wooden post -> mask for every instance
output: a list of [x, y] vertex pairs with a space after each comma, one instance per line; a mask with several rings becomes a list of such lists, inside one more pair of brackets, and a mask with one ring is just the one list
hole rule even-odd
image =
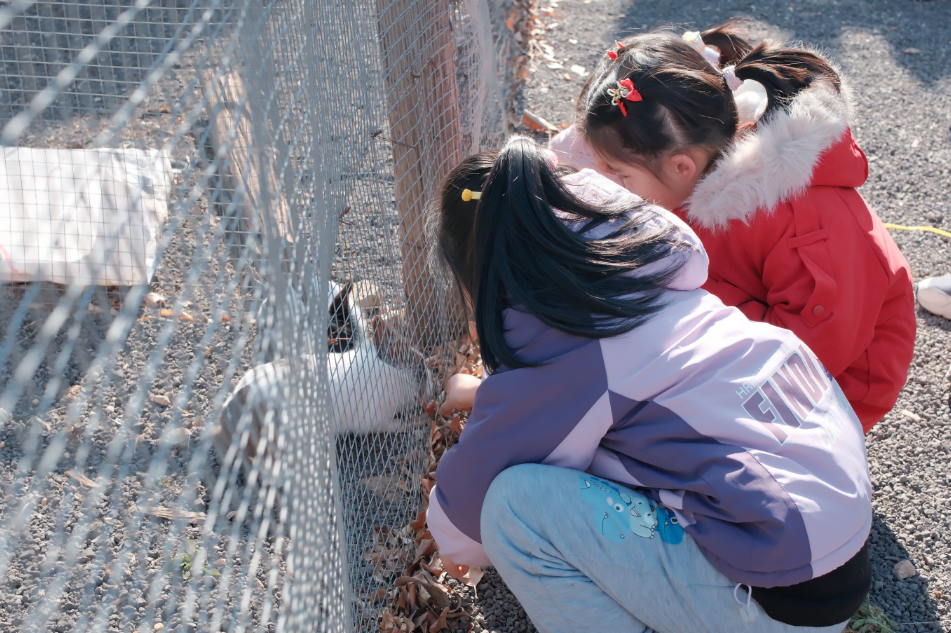
[[461, 329], [463, 311], [456, 297], [445, 297], [452, 304], [439, 306], [440, 294], [428, 267], [425, 238], [424, 211], [428, 196], [433, 195], [444, 178], [462, 157], [462, 145], [455, 63], [449, 0], [377, 0], [379, 38], [385, 70], [384, 86], [388, 101], [388, 118], [394, 165], [395, 194], [400, 220], [401, 251], [406, 303], [406, 323], [415, 342], [426, 349], [439, 341], [439, 316], [448, 314], [454, 329]]
[[236, 69], [230, 69], [216, 82], [214, 70], [205, 71], [203, 78], [203, 86], [211, 129], [211, 140], [221, 166], [227, 165], [220, 175], [225, 180], [233, 198], [239, 199], [235, 215], [242, 220], [244, 232], [252, 229], [251, 214], [263, 212], [259, 170], [264, 169], [268, 179], [273, 217], [279, 233], [288, 245], [294, 242], [287, 197], [276, 175], [272, 164], [260, 165], [255, 148], [253, 139], [249, 100], [245, 94], [244, 84]]

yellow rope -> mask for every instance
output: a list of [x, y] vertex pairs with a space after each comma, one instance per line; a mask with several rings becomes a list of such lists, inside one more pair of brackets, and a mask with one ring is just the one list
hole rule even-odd
[[951, 238], [951, 232], [939, 229], [933, 227], [919, 226], [910, 227], [906, 226], [885, 223], [884, 226], [888, 229], [892, 229], [912, 231], [923, 231], [932, 232], [946, 237]]

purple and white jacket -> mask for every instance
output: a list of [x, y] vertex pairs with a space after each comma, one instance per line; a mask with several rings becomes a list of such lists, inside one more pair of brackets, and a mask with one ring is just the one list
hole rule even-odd
[[[480, 516], [484, 496], [498, 472], [520, 463], [540, 463], [575, 469], [641, 489], [672, 510], [712, 564], [732, 581], [759, 587], [790, 586], [825, 574], [844, 564], [864, 546], [872, 523], [870, 479], [861, 425], [840, 390], [809, 349], [792, 332], [751, 320], [700, 288], [706, 278], [707, 257], [698, 239], [684, 223], [663, 209], [655, 208], [656, 219], [682, 235], [688, 260], [665, 294], [666, 306], [643, 326], [620, 336], [598, 340], [572, 336], [550, 328], [529, 313], [510, 308], [504, 313], [506, 343], [523, 359], [544, 365], [517, 369], [502, 369], [484, 379], [460, 442], [443, 456], [430, 497], [428, 525], [441, 550], [459, 564], [491, 565], [480, 542]], [[565, 178], [578, 197], [597, 202], [607, 198], [634, 195], [592, 171], [586, 169]]]

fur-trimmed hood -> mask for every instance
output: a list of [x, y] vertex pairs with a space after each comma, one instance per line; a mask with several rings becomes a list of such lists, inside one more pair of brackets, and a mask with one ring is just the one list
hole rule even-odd
[[[825, 83], [808, 89], [793, 98], [787, 109], [770, 114], [759, 123], [754, 131], [737, 142], [721, 156], [712, 172], [701, 180], [684, 206], [690, 221], [710, 230], [723, 229], [732, 219], [747, 222], [759, 211], [769, 212], [779, 204], [797, 196], [813, 184], [820, 171], [841, 166], [846, 168], [848, 182], [826, 182], [820, 183], [842, 186], [860, 186], [864, 180], [856, 182], [857, 169], [867, 176], [867, 162], [849, 133], [850, 104], [848, 88], [844, 81], [840, 92]], [[823, 155], [842, 140], [847, 140], [847, 151], [833, 156]], [[843, 161], [856, 164], [842, 165]]]

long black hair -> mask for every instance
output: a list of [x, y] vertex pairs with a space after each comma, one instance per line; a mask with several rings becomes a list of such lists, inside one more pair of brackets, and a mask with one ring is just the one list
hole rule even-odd
[[[481, 153], [465, 159], [445, 178], [435, 211], [435, 245], [473, 308], [484, 365], [494, 372], [500, 365], [513, 368], [530, 366], [510, 349], [504, 339], [503, 310], [512, 307], [529, 312], [551, 327], [570, 334], [590, 338], [611, 337], [637, 328], [663, 307], [662, 292], [683, 264], [681, 235], [650, 222], [655, 213], [643, 203], [626, 196], [597, 205], [578, 199], [560, 179], [569, 171], [553, 167], [549, 154], [531, 139], [514, 137], [499, 151]], [[480, 200], [464, 201], [463, 190], [482, 191]], [[668, 262], [645, 272], [639, 269], [666, 258]]]
[[[738, 130], [738, 115], [732, 94], [723, 75], [680, 36], [669, 31], [658, 31], [624, 39], [615, 59], [603, 58], [583, 89], [578, 104], [578, 124], [589, 143], [599, 155], [639, 166], [660, 177], [656, 159], [674, 152], [696, 147], [719, 153], [733, 142]], [[784, 109], [799, 92], [818, 81], [838, 91], [842, 84], [834, 68], [816, 53], [799, 48], [764, 42], [754, 47], [746, 37], [747, 26], [743, 21], [733, 20], [700, 34], [704, 44], [718, 49], [720, 66], [734, 65], [737, 78], [756, 80], [764, 86], [769, 101], [764, 118]], [[628, 117], [613, 103], [608, 91], [624, 79], [630, 79], [643, 99], [637, 102], [624, 101]]]

